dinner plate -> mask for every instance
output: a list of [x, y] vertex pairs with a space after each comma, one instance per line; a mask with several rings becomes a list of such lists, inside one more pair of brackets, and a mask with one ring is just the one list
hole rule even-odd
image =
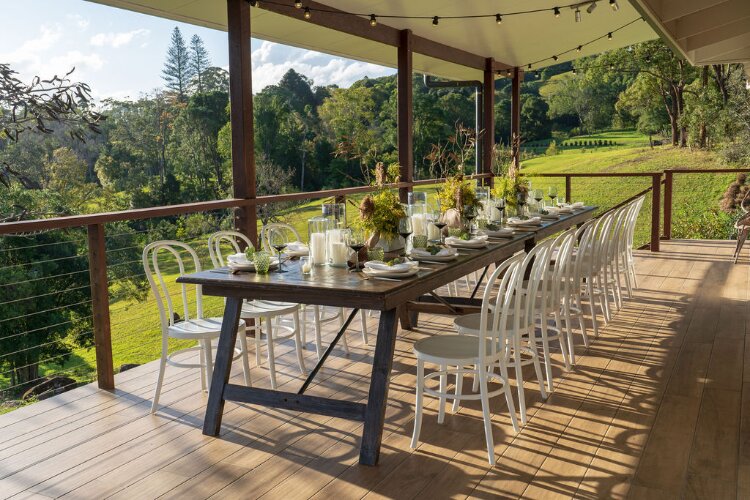
[[[255, 266], [253, 261], [250, 261], [241, 263], [232, 262], [228, 263], [228, 267], [230, 271], [238, 271], [255, 272]], [[278, 258], [274, 257], [271, 261], [269, 269], [275, 269], [278, 265]]]
[[417, 254], [411, 253], [410, 258], [416, 261], [437, 262], [449, 262], [456, 259], [458, 256], [458, 252], [446, 255], [434, 255], [417, 253]]
[[483, 248], [487, 246], [488, 242], [486, 237], [478, 239], [464, 240], [457, 238], [448, 237], [445, 241], [448, 246], [456, 248], [463, 248], [478, 249]]
[[375, 272], [405, 272], [411, 270], [419, 265], [415, 262], [409, 261], [397, 264], [389, 265], [382, 261], [369, 261], [364, 264], [365, 268]]
[[496, 230], [484, 229], [484, 231], [489, 237], [498, 238], [511, 238], [514, 236], [514, 232], [512, 228], [501, 228], [503, 229]]
[[368, 268], [363, 268], [363, 273], [372, 278], [383, 278], [398, 279], [411, 277], [415, 275], [419, 272], [419, 268], [413, 265], [411, 268], [405, 271], [376, 271], [372, 269]]

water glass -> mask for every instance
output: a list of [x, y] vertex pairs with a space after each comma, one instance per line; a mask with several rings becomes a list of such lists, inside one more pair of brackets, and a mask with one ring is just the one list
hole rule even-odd
[[412, 238], [412, 248], [426, 248], [428, 243], [428, 236], [423, 234], [418, 234], [420, 235], [413, 235]]
[[261, 274], [267, 274], [269, 271], [271, 261], [271, 257], [269, 253], [264, 251], [256, 251], [253, 258], [254, 263], [255, 267], [256, 273]]
[[300, 268], [303, 275], [308, 275], [312, 274], [312, 264], [309, 256], [301, 256], [299, 259]]
[[384, 258], [384, 249], [381, 247], [376, 247], [374, 248], [368, 249], [367, 253], [367, 257], [368, 261], [382, 261]]

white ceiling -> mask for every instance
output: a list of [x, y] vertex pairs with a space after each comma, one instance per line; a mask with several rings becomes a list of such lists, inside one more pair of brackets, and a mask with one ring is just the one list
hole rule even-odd
[[[600, 0], [592, 15], [586, 12], [587, 4], [581, 7], [582, 21], [576, 24], [572, 8], [562, 8], [560, 19], [549, 12], [504, 17], [502, 25], [498, 26], [494, 19], [443, 19], [436, 28], [430, 20], [400, 19], [381, 19], [378, 23], [398, 29], [411, 29], [413, 34], [484, 57], [493, 57], [496, 61], [525, 68], [528, 63], [547, 58], [582, 44], [616, 29], [641, 16], [627, 0], [619, 0], [619, 11], [614, 12], [609, 8], [608, 0]], [[396, 68], [396, 47], [320, 26], [302, 19], [301, 11], [296, 11], [297, 19], [263, 9], [263, 0], [258, 7], [251, 9], [253, 37]], [[321, 0], [321, 4], [350, 12], [400, 15], [439, 16], [503, 13], [540, 8], [550, 9], [556, 5], [569, 4], [576, 0]], [[147, 14], [226, 31], [226, 8], [223, 0], [90, 0], [96, 2]], [[581, 53], [573, 52], [560, 56], [558, 63], [655, 38], [655, 31], [645, 22], [638, 22], [615, 34], [612, 41], [604, 39], [584, 48]], [[413, 63], [415, 71], [455, 79], [481, 79], [481, 70], [415, 53]], [[554, 64], [553, 60], [546, 60], [533, 68]], [[292, 4], [294, 0], [273, 0], [279, 2]]]
[[649, 22], [671, 46], [693, 64], [697, 66], [713, 64], [744, 63], [746, 72], [750, 78], [750, 0], [636, 0], [636, 6], [647, 18]]

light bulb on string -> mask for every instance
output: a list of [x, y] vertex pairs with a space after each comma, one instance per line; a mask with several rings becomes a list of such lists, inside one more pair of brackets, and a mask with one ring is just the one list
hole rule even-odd
[[434, 26], [438, 26], [439, 22], [439, 18], [438, 16], [434, 16], [432, 20], [432, 25]]
[[559, 18], [560, 16], [560, 11], [559, 7], [554, 7], [553, 11], [556, 18]]
[[619, 10], [619, 6], [617, 0], [609, 0], [609, 4], [611, 8], [614, 12], [617, 12]]
[[508, 69], [506, 69], [506, 75], [507, 77], [511, 77], [511, 71], [508, 67]]
[[575, 67], [572, 70], [572, 74], [575, 75], [577, 74], [577, 71]]
[[377, 20], [375, 14], [371, 14], [370, 17], [369, 23], [371, 27], [375, 27], [377, 24]]
[[297, 9], [301, 9], [303, 6], [302, 2], [298, 0], [294, 2], [294, 7]]
[[532, 64], [528, 64], [527, 69], [530, 70], [532, 69]]
[[575, 14], [575, 21], [576, 23], [581, 22], [581, 13], [579, 9], [577, 8], [576, 7]]
[[259, 3], [257, 0], [250, 0], [249, 3], [251, 7], [257, 7]]
[[597, 6], [596, 1], [594, 1], [588, 6], [586, 10], [588, 14], [591, 14], [595, 10]]
[[495, 15], [496, 24], [499, 25], [501, 25], [503, 20], [501, 14], [500, 15], [499, 13]]
[[310, 20], [312, 16], [311, 12], [309, 8], [310, 7], [305, 7], [304, 11], [303, 16], [306, 20]]
[[610, 32], [607, 34], [607, 38], [608, 40], [612, 40], [613, 38], [612, 32]]
[[552, 57], [553, 61], [557, 61], [559, 59], [557, 55], [553, 55]]
[[579, 52], [580, 53], [582, 49], [582, 45], [580, 45], [576, 48], [576, 52]]

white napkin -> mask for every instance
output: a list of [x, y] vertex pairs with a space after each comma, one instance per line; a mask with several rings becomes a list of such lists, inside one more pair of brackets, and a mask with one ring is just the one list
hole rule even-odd
[[475, 246], [479, 247], [485, 244], [488, 238], [488, 234], [483, 234], [481, 235], [476, 235], [469, 240], [463, 240], [457, 237], [447, 237], [444, 242], [449, 245], [464, 246]]
[[582, 208], [584, 207], [584, 203], [579, 201], [580, 202], [576, 202], [571, 205], [571, 208]]
[[389, 265], [382, 261], [369, 261], [364, 264], [366, 268], [368, 268], [377, 271], [394, 271], [398, 272], [411, 270], [410, 269], [415, 266], [419, 266], [417, 262], [409, 262]]
[[292, 252], [304, 252], [309, 250], [307, 245], [302, 242], [298, 241], [294, 241], [287, 244], [287, 251]]
[[508, 225], [537, 225], [541, 224], [541, 218], [537, 216], [538, 217], [532, 217], [528, 219], [523, 220], [516, 218], [508, 218]]
[[234, 264], [245, 265], [250, 263], [253, 261], [248, 260], [245, 253], [238, 253], [227, 256], [227, 262], [230, 264]]
[[442, 248], [438, 253], [433, 255], [429, 251], [422, 249], [417, 248], [412, 250], [411, 253], [412, 255], [422, 257], [440, 257], [454, 255], [458, 252], [453, 248]]
[[488, 230], [491, 236], [511, 236], [515, 233], [514, 232], [511, 228], [499, 228], [501, 229], [493, 230]]

